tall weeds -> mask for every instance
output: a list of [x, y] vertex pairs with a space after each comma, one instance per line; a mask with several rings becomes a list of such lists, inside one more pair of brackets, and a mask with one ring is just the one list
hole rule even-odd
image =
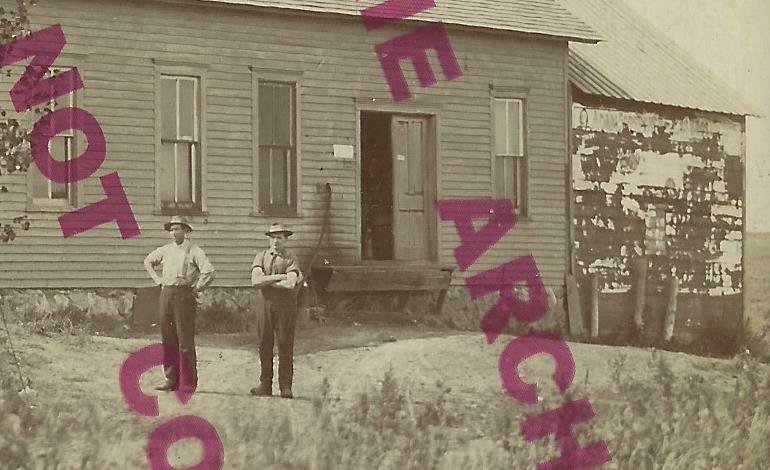
[[[608, 469], [717, 469], [762, 470], [770, 467], [770, 379], [767, 367], [745, 353], [733, 359], [717, 380], [705, 380], [701, 374], [676, 375], [661, 352], [653, 352], [647, 364], [632, 364], [621, 353], [610, 360], [612, 388], [587, 390], [587, 383], [574, 383], [567, 396], [546, 393], [538, 407], [522, 408], [502, 394], [497, 398], [460, 396], [443, 384], [437, 383], [431, 399], [419, 400], [388, 371], [377, 384], [348, 399], [337, 398], [328, 381], [323, 381], [310, 407], [294, 402], [258, 400], [254, 407], [271, 406], [250, 417], [251, 409], [216, 424], [225, 446], [225, 469], [320, 469], [479, 469], [536, 468], [537, 463], [558, 456], [553, 438], [527, 444], [521, 437], [520, 424], [525, 417], [558, 406], [558, 402], [589, 395], [597, 417], [574, 428], [582, 445], [604, 439], [612, 455]], [[11, 377], [5, 357], [0, 396], [0, 459], [3, 468], [16, 469], [76, 468], [81, 469], [122, 468], [147, 468], [142, 449], [152, 424], [109, 409], [115, 404], [68, 397], [28, 406]], [[126, 452], [127, 442], [135, 452]]]

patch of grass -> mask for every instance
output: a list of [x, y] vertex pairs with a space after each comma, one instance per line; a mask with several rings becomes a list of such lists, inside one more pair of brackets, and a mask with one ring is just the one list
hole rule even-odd
[[646, 367], [652, 374], [653, 380], [641, 380], [637, 370], [630, 370], [621, 357], [615, 357], [611, 365], [613, 377], [616, 381], [615, 399], [595, 401], [597, 420], [589, 435], [605, 439], [613, 455], [613, 464], [607, 468], [702, 469], [726, 468], [747, 470], [768, 468], [770, 453], [766, 440], [770, 426], [770, 380], [765, 369], [756, 360], [745, 354], [737, 356], [733, 361], [734, 386], [731, 391], [706, 381], [699, 375], [676, 376], [662, 356], [654, 353]]
[[[532, 443], [524, 442], [519, 429], [523, 418], [554, 408], [572, 398], [590, 397], [596, 418], [573, 428], [582, 446], [604, 439], [613, 457], [608, 469], [769, 469], [770, 455], [766, 437], [770, 434], [770, 378], [768, 368], [746, 353], [720, 365], [721, 376], [730, 382], [703, 379], [701, 374], [676, 375], [665, 360], [666, 352], [653, 351], [647, 364], [631, 363], [628, 356], [620, 353], [610, 359], [611, 388], [588, 391], [578, 379], [563, 397], [547, 387], [542, 388], [543, 401], [535, 407], [523, 408], [504, 395], [488, 401], [481, 410], [458, 408], [453, 390], [438, 382], [430, 399], [419, 401], [389, 373], [349, 401], [338, 399], [327, 380], [321, 384], [309, 410], [299, 403], [276, 407], [267, 419], [245, 419], [241, 414], [217, 422], [217, 429], [224, 443], [227, 468], [294, 469], [462, 469], [535, 468], [536, 464], [558, 456], [553, 437]], [[8, 373], [5, 360], [0, 403], [0, 426], [7, 426], [0, 435], [0, 455], [5, 469], [65, 468], [145, 468], [147, 463], [141, 449], [154, 422], [123, 413], [114, 414], [113, 405], [83, 398], [52, 399], [29, 406]], [[137, 451], [128, 455], [126, 443], [135, 443]]]
[[752, 356], [765, 363], [770, 363], [770, 322], [761, 328], [756, 330], [752, 330], [748, 328], [745, 329], [743, 341], [741, 345], [743, 350], [748, 351]]
[[[93, 470], [105, 468], [141, 468], [146, 465], [143, 454], [128, 456], [121, 450], [130, 439], [141, 439], [147, 434], [148, 428], [123, 422], [128, 415], [122, 417], [103, 411], [108, 407], [113, 407], [113, 403], [100, 403], [87, 395], [77, 397], [58, 395], [42, 397], [26, 374], [30, 367], [29, 362], [37, 363], [41, 361], [35, 360], [30, 361], [31, 351], [25, 350], [20, 360], [21, 378], [12, 354], [6, 331], [0, 333], [0, 462], [3, 469], [22, 470], [73, 468]], [[59, 336], [65, 334], [65, 338], [71, 339], [73, 347], [83, 347], [82, 338], [91, 338], [80, 331], [71, 330], [69, 323], [58, 324], [48, 320], [35, 321], [36, 333]], [[70, 378], [71, 382], [84, 382], [85, 377]], [[12, 339], [20, 328], [15, 326], [11, 331]]]
[[[231, 423], [222, 430], [228, 436], [249, 435], [267, 447], [256, 448], [240, 447], [231, 454], [237, 467], [317, 469], [379, 468], [386, 469], [464, 468], [473, 469], [504, 468], [534, 468], [537, 463], [558, 457], [552, 437], [532, 444], [523, 441], [520, 433], [521, 409], [514, 406], [511, 400], [500, 406], [485, 428], [475, 428], [468, 413], [454, 414], [445, 404], [451, 392], [439, 384], [433, 399], [426, 403], [417, 403], [408, 392], [401, 389], [391, 374], [386, 374], [377, 388], [360, 394], [355, 401], [343, 403], [334, 399], [326, 382], [314, 403], [314, 414], [310, 422], [296, 423], [285, 413], [267, 427], [252, 423]], [[597, 416], [588, 423], [574, 427], [580, 443], [584, 445], [601, 440], [606, 442], [614, 460], [604, 468], [617, 469], [765, 469], [770, 459], [766, 438], [770, 430], [770, 380], [765, 369], [749, 356], [738, 356], [731, 364], [735, 382], [733, 390], [705, 381], [700, 375], [676, 376], [658, 351], [646, 365], [652, 379], [642, 380], [623, 355], [612, 358], [612, 378], [617, 381], [613, 389], [590, 395]], [[569, 394], [560, 397], [548, 395], [531, 415], [557, 406], [567, 400], [586, 396], [582, 385], [574, 384]]]
[[131, 423], [104, 412], [102, 407], [87, 396], [76, 399], [70, 397], [44, 401], [38, 400], [34, 389], [28, 388], [19, 393], [18, 381], [4, 378], [0, 384], [0, 461], [5, 469], [20, 470], [74, 468], [85, 470], [94, 470], [106, 468], [142, 468], [146, 466], [143, 451], [131, 456], [122, 449], [128, 441], [146, 439], [149, 428], [138, 422]]

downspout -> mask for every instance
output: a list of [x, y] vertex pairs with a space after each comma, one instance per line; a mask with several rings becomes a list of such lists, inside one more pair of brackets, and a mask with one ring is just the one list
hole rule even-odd
[[[318, 189], [324, 194], [324, 212], [321, 230], [318, 241], [311, 258], [307, 265], [305, 272], [310, 279], [313, 266], [318, 259], [322, 249], [324, 240], [328, 239], [331, 228], [331, 215], [332, 187], [327, 181], [324, 185], [319, 185]], [[312, 278], [309, 286], [313, 294], [316, 310], [319, 306], [318, 297], [318, 290]]]
[[565, 117], [566, 158], [567, 158], [565, 181], [567, 186], [566, 197], [567, 195], [566, 216], [567, 230], [566, 265], [566, 270], [567, 274], [575, 275], [574, 244], [574, 226], [572, 222], [574, 214], [574, 201], [572, 175], [573, 175], [572, 160], [573, 151], [572, 146], [572, 117], [573, 99], [571, 82], [569, 76], [569, 43], [567, 43], [567, 51], [564, 62], [566, 108]]

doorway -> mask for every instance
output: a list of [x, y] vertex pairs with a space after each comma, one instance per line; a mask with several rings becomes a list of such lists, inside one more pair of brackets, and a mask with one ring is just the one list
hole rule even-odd
[[436, 190], [435, 141], [432, 137], [433, 119], [428, 116], [405, 115], [371, 111], [361, 111], [361, 196], [362, 212], [361, 251], [363, 260], [426, 261], [436, 260], [435, 223], [434, 205]]

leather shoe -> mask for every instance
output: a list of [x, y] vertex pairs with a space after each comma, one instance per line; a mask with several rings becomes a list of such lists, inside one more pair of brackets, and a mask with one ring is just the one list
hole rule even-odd
[[255, 396], [272, 396], [272, 386], [271, 386], [262, 382], [259, 386], [251, 389], [250, 393]]
[[162, 391], [174, 391], [178, 389], [178, 385], [168, 381], [163, 384], [159, 386], [155, 387], [155, 390]]

